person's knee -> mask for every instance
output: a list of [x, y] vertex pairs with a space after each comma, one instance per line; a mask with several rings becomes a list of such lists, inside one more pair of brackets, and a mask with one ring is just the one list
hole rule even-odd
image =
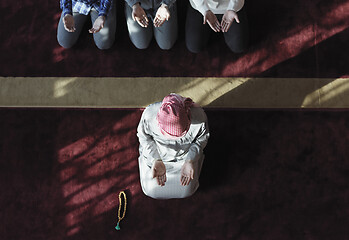
[[[155, 179], [149, 179], [147, 180], [141, 180], [141, 182], [142, 190], [145, 195], [154, 199], [170, 199], [177, 198], [177, 199], [190, 197], [191, 196], [195, 193], [199, 186], [198, 181], [193, 180], [188, 186], [170, 186], [171, 189], [172, 187], [172, 191], [169, 191], [169, 189], [165, 190], [164, 188], [160, 186], [156, 183]], [[165, 188], [166, 186], [167, 182], [166, 184], [165, 182]]]
[[130, 36], [131, 41], [136, 48], [142, 50], [147, 49], [149, 46], [151, 41], [151, 37], [150, 39], [142, 38], [137, 38]]
[[115, 38], [115, 31], [105, 31], [103, 28], [101, 31], [93, 35], [95, 44], [100, 50], [105, 50], [109, 49], [113, 46]]
[[208, 43], [204, 41], [199, 37], [199, 34], [193, 34], [189, 32], [186, 33], [186, 38], [185, 40], [186, 46], [189, 51], [193, 53], [197, 53], [201, 52], [205, 49], [205, 45]]
[[157, 195], [157, 193], [156, 195], [154, 189], [150, 189], [146, 190], [143, 189], [143, 193], [147, 196], [154, 199], [160, 199]]
[[235, 53], [242, 53], [246, 51], [248, 47], [248, 43], [247, 39], [243, 38], [241, 39], [237, 38], [233, 39], [226, 38], [225, 41], [230, 50]]
[[188, 50], [193, 53], [199, 53], [203, 51], [204, 49], [204, 47], [202, 46], [197, 45], [199, 44], [194, 44], [190, 42], [186, 41], [186, 45]]
[[173, 46], [175, 42], [176, 41], [170, 41], [166, 42], [158, 43], [158, 46], [163, 50], [170, 50]]
[[72, 48], [75, 44], [76, 43], [72, 41], [68, 41], [65, 39], [60, 38], [62, 37], [57, 36], [57, 40], [60, 46], [62, 46], [62, 47], [67, 49]]
[[192, 188], [188, 188], [184, 190], [182, 196], [181, 194], [181, 198], [186, 198], [192, 196], [196, 191], [196, 189]]
[[109, 49], [113, 46], [113, 42], [115, 41], [108, 41], [106, 42], [95, 42], [95, 43], [98, 49], [99, 48], [101, 50], [105, 50]]
[[141, 185], [143, 193], [147, 196], [156, 199], [160, 198], [159, 197], [156, 190], [157, 187], [161, 187], [157, 185], [154, 182], [149, 179], [147, 180], [141, 180]]
[[150, 43], [133, 43], [136, 48], [140, 50], [143, 50], [148, 48]]
[[183, 187], [182, 191], [176, 192], [177, 193], [172, 193], [167, 195], [160, 192], [162, 191], [161, 186], [156, 186], [152, 188], [142, 187], [143, 192], [145, 195], [154, 199], [175, 199], [186, 198], [192, 196], [196, 191], [196, 189], [189, 187]]
[[204, 49], [197, 46], [189, 45], [187, 43], [187, 49], [191, 52], [196, 54], [202, 52], [203, 50]]
[[171, 32], [166, 36], [162, 35], [164, 34], [157, 34], [159, 33], [155, 32], [155, 39], [159, 47], [163, 50], [168, 50], [172, 48], [177, 40], [178, 37], [177, 32], [177, 28], [173, 28]]

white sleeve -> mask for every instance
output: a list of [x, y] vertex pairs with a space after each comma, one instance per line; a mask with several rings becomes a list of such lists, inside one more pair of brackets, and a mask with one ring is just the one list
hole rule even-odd
[[137, 128], [137, 134], [139, 141], [140, 145], [139, 150], [140, 148], [140, 152], [145, 160], [148, 166], [152, 166], [153, 162], [157, 160], [161, 159], [157, 149], [157, 146], [150, 132], [149, 125], [149, 121], [146, 117], [147, 113], [147, 109], [145, 109], [142, 115], [141, 119]]
[[194, 2], [195, 8], [193, 5], [193, 9], [194, 8], [200, 12], [203, 16], [205, 15], [206, 11], [210, 10], [207, 3], [207, 0], [191, 0], [192, 2], [193, 4]]
[[228, 7], [227, 11], [228, 10], [232, 10], [236, 12], [240, 11], [244, 5], [244, 0], [230, 0]]
[[197, 136], [191, 145], [187, 154], [185, 158], [186, 161], [198, 161], [203, 151], [203, 150], [207, 144], [209, 137], [209, 130], [207, 121], [207, 117], [205, 116], [206, 119], [205, 120], [201, 125], [201, 127], [199, 132]]

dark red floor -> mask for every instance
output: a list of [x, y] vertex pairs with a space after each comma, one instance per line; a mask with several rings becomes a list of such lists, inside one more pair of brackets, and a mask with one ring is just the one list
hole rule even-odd
[[225, 45], [221, 35], [217, 35], [213, 38], [209, 49], [199, 54], [192, 54], [186, 49], [184, 39], [184, 29], [187, 1], [183, 0], [177, 1], [179, 6], [179, 38], [173, 49], [169, 51], [161, 51], [153, 41], [149, 49], [142, 51], [136, 49], [129, 40], [123, 11], [124, 1], [117, 1], [118, 14], [117, 37], [115, 44], [112, 49], [102, 52], [95, 47], [92, 38], [87, 32], [88, 26], [81, 37], [76, 48], [66, 50], [60, 47], [56, 40], [56, 30], [60, 14], [59, 1], [29, 0], [18, 1], [0, 1], [0, 14], [3, 22], [0, 29], [0, 76], [7, 76], [66, 77], [70, 76], [101, 77], [165, 76], [242, 77], [348, 77], [349, 50], [348, 46], [349, 36], [349, 2], [345, 0], [335, 0], [331, 1], [321, 0], [288, 0], [280, 1], [270, 0], [262, 1], [254, 0], [246, 1], [250, 30], [250, 48], [245, 54], [232, 54]]
[[[165, 239], [349, 239], [348, 225], [349, 221], [348, 159], [349, 117], [347, 110], [211, 110], [207, 110], [212, 135], [206, 150], [206, 159], [201, 177], [201, 187], [193, 197], [181, 200], [155, 201], [144, 196], [141, 191], [138, 178], [136, 128], [141, 110], [37, 109], [0, 109], [0, 216], [3, 221], [0, 225], [1, 239]], [[73, 76], [119, 77], [140, 76], [194, 76], [297, 77], [348, 77], [349, 4], [347, 0], [273, 1], [247, 1], [251, 39], [251, 46], [247, 53], [237, 55], [229, 53], [220, 36], [212, 38], [212, 48], [198, 55], [189, 53], [185, 47], [183, 30], [185, 11], [180, 11], [180, 38], [171, 51], [163, 52], [153, 43], [149, 50], [139, 51], [133, 47], [128, 38], [122, 9], [123, 1], [118, 1], [118, 37], [113, 49], [103, 52], [97, 49], [87, 32], [82, 36], [77, 47], [69, 50], [60, 49], [56, 41], [56, 29], [60, 12], [58, 1], [0, 1], [0, 15], [2, 19], [0, 43], [0, 76], [68, 77]], [[126, 218], [121, 223], [121, 232], [115, 232], [117, 204], [117, 196], [120, 190], [126, 190], [129, 201]], [[181, 10], [188, 2], [178, 1]]]
[[[349, 192], [348, 188], [349, 174], [349, 116], [347, 111], [337, 110], [313, 111], [309, 110], [206, 110], [212, 135], [205, 151], [206, 157], [201, 176], [201, 186], [196, 194], [188, 199], [159, 201], [144, 196], [140, 189], [137, 160], [138, 145], [135, 133], [141, 110], [35, 109], [12, 109], [0, 108], [0, 217], [3, 221], [0, 225], [0, 239], [43, 239], [47, 240], [64, 239], [266, 239], [348, 239], [349, 207]], [[121, 223], [122, 230], [118, 232], [114, 229], [117, 217], [118, 192], [125, 189], [128, 197], [128, 205], [126, 217]]]

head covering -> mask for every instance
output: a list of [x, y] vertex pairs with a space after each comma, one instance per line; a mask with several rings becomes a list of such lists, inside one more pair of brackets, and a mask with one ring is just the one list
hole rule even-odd
[[193, 104], [192, 99], [183, 97], [175, 93], [171, 93], [163, 99], [162, 104], [158, 112], [157, 117], [158, 124], [162, 133], [171, 137], [181, 137], [185, 135], [189, 129], [191, 121], [190, 108]]

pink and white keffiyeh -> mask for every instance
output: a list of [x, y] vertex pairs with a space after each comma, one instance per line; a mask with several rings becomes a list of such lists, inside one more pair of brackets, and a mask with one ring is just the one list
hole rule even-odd
[[185, 135], [189, 129], [191, 121], [190, 107], [194, 105], [192, 99], [183, 97], [175, 93], [171, 93], [163, 99], [162, 104], [158, 112], [157, 117], [158, 124], [162, 133], [165, 135], [176, 138], [181, 137]]

